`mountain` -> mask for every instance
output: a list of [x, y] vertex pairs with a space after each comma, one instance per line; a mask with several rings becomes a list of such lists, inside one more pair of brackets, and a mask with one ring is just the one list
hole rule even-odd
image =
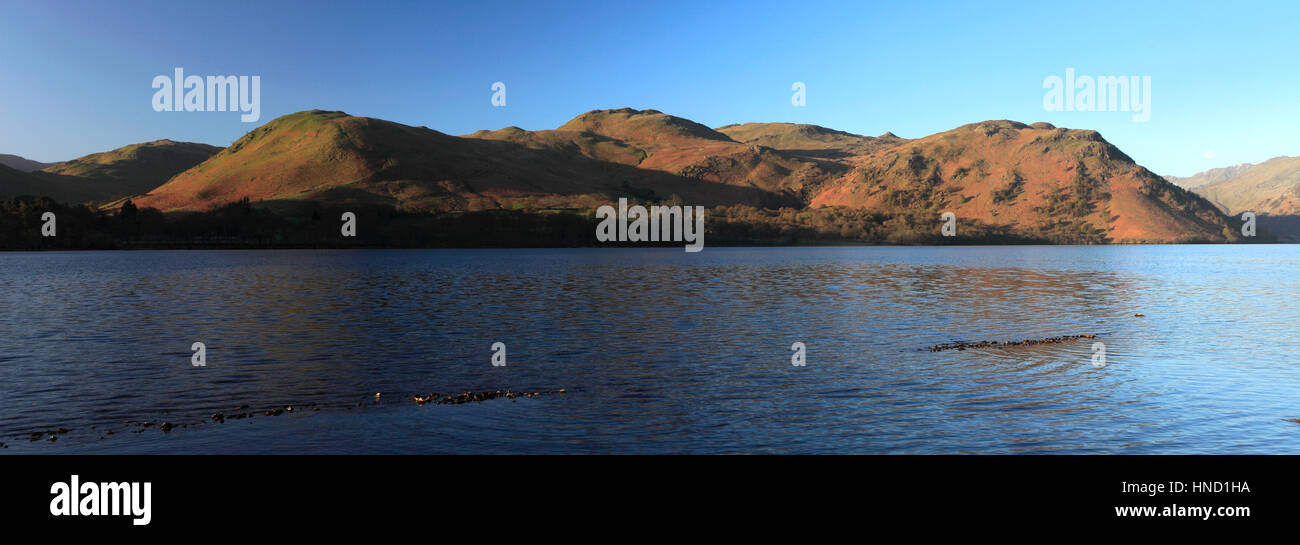
[[0, 197], [9, 197], [27, 194], [38, 194], [42, 189], [43, 183], [41, 179], [29, 173], [4, 165], [0, 163]]
[[900, 218], [926, 232], [937, 229], [941, 212], [953, 212], [965, 225], [1005, 234], [1008, 238], [1065, 242], [1172, 242], [1236, 240], [1234, 224], [1206, 200], [1149, 172], [1093, 131], [1057, 128], [1045, 123], [1027, 125], [1010, 121], [986, 121], [910, 141], [890, 134], [868, 137], [811, 125], [780, 123], [751, 123], [713, 128], [654, 110], [622, 109], [589, 111], [552, 130], [531, 131], [513, 127], [458, 136], [382, 120], [318, 110], [288, 114], [254, 130], [214, 156], [134, 200], [138, 206], [170, 211], [205, 211], [246, 199], [269, 208], [295, 209], [303, 206], [378, 205], [409, 212], [499, 210], [591, 209], [623, 197], [646, 202], [670, 201], [702, 206], [743, 205], [761, 209], [858, 210]]
[[719, 127], [718, 131], [740, 142], [768, 147], [803, 156], [825, 158], [842, 158], [863, 155], [900, 144], [907, 141], [890, 133], [874, 138], [807, 124], [779, 123], [743, 123]]
[[1183, 188], [1194, 190], [1201, 187], [1236, 177], [1257, 165], [1256, 163], [1243, 163], [1226, 167], [1210, 169], [1187, 177], [1164, 176], [1167, 180]]
[[1247, 211], [1260, 215], [1300, 215], [1300, 157], [1277, 157], [1212, 181], [1196, 188], [1196, 192], [1215, 203], [1231, 215], [1237, 215]]
[[0, 154], [0, 166], [5, 166], [23, 172], [30, 172], [40, 170], [51, 165], [48, 163], [43, 163], [27, 159], [19, 156], [7, 154]]
[[0, 164], [0, 198], [10, 198], [24, 195], [49, 197], [58, 201], [76, 203], [88, 201], [107, 196], [92, 181], [74, 177], [57, 175], [38, 171], [34, 172], [24, 172]]
[[[769, 196], [764, 200], [771, 204], [800, 205], [805, 195], [814, 187], [848, 169], [845, 165], [811, 159], [762, 146], [739, 142], [725, 134], [698, 123], [650, 109], [642, 110], [624, 109], [596, 110], [584, 113], [554, 130], [528, 131], [512, 127], [498, 131], [481, 131], [465, 136], [477, 139], [510, 141], [534, 149], [546, 149], [663, 173], [679, 179], [759, 189]], [[729, 199], [720, 200], [696, 196], [714, 204], [732, 204]]]
[[130, 145], [110, 151], [98, 153], [55, 164], [42, 170], [46, 173], [88, 180], [94, 187], [87, 191], [94, 196], [82, 200], [102, 200], [143, 193], [158, 187], [177, 174], [185, 171], [206, 160], [220, 151], [219, 147], [199, 143], [179, 142], [164, 139], [155, 141]]
[[281, 117], [253, 131], [207, 161], [135, 200], [137, 205], [168, 210], [206, 210], [246, 198], [280, 205], [301, 202], [357, 203], [391, 206], [400, 210], [461, 211], [495, 209], [591, 208], [623, 195], [652, 201], [676, 197], [694, 204], [710, 205], [742, 203], [760, 205], [780, 199], [783, 191], [797, 184], [789, 169], [813, 166], [741, 144], [703, 126], [654, 112], [608, 111], [587, 113], [555, 131], [525, 131], [514, 127], [457, 137], [426, 128], [314, 109]]
[[35, 195], [46, 196], [62, 202], [76, 203], [111, 200], [146, 192], [164, 183], [173, 176], [202, 162], [221, 149], [204, 144], [161, 140], [131, 145], [106, 152], [92, 154], [76, 159], [44, 166], [42, 170], [27, 172], [5, 173], [0, 179], [0, 196]]
[[936, 217], [943, 212], [953, 212], [959, 220], [1002, 226], [1014, 233], [1060, 241], [1091, 242], [1163, 242], [1222, 241], [1233, 237], [1228, 220], [1208, 202], [1148, 171], [1093, 131], [1057, 128], [1045, 123], [1027, 125], [1011, 121], [985, 121], [878, 150], [860, 159], [852, 172], [823, 188], [809, 203], [813, 206], [838, 206], [878, 210], [888, 214], [925, 213]]

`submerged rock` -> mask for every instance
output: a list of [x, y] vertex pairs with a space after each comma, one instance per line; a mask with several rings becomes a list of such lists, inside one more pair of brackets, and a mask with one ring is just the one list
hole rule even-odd
[[422, 405], [429, 402], [433, 401], [439, 398], [440, 394], [436, 393], [430, 393], [425, 396], [421, 396], [417, 395], [412, 397], [412, 401], [415, 401], [418, 405]]
[[33, 442], [47, 437], [49, 441], [53, 441], [57, 440], [57, 435], [69, 433], [69, 430], [61, 427], [53, 430], [38, 432], [32, 432], [28, 434], [29, 441]]
[[1089, 334], [1050, 337], [1043, 339], [1034, 339], [1019, 341], [994, 341], [960, 342], [931, 346], [927, 349], [931, 352], [951, 350], [960, 350], [984, 348], [1028, 346], [1043, 344], [1056, 344], [1081, 339], [1093, 339], [1097, 335]]
[[[432, 393], [421, 395], [413, 395], [409, 399], [422, 406], [427, 403], [444, 404], [458, 404], [487, 401], [495, 399], [535, 398], [547, 395], [568, 393], [566, 389], [546, 391], [516, 391], [500, 389], [493, 391], [467, 391], [459, 394], [447, 395]], [[188, 423], [183, 423], [129, 420], [125, 422], [127, 428], [134, 428], [133, 433], [143, 433], [149, 428], [157, 426], [161, 431], [168, 433], [176, 429], [189, 427]], [[224, 424], [228, 420], [250, 419], [257, 416], [257, 411], [244, 412], [250, 405], [239, 405], [236, 412], [229, 413], [222, 411], [211, 413], [208, 419], [212, 422]], [[321, 405], [315, 402], [299, 404], [296, 411], [294, 405], [275, 406], [261, 411], [265, 416], [280, 416], [286, 413], [302, 412], [305, 408], [310, 407], [312, 411], [320, 411]], [[44, 439], [50, 442], [57, 441], [59, 435], [67, 433], [71, 430], [64, 428], [57, 428], [52, 430], [30, 432], [28, 438], [32, 442]], [[115, 433], [113, 429], [106, 427], [97, 435], [100, 440]], [[359, 402], [355, 403], [356, 408], [370, 405], [377, 406], [382, 405], [377, 400], [383, 393], [376, 393], [376, 402], [371, 404]], [[343, 405], [343, 402], [337, 405], [326, 403], [325, 407]], [[0, 441], [0, 449], [9, 447]], [[352, 410], [352, 406], [344, 406], [348, 410]]]
[[563, 389], [546, 392], [518, 392], [500, 389], [495, 391], [486, 391], [476, 392], [468, 391], [463, 393], [439, 398], [438, 394], [431, 394], [422, 398], [412, 398], [420, 405], [437, 399], [438, 404], [460, 404], [472, 402], [479, 402], [502, 398], [509, 399], [515, 399], [520, 397], [533, 398], [549, 394], [562, 394], [567, 392]]

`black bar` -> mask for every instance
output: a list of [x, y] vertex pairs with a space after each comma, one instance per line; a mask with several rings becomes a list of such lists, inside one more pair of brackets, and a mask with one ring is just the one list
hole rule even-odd
[[[6, 458], [5, 467], [12, 484], [4, 496], [4, 517], [41, 530], [84, 529], [153, 533], [162, 529], [254, 532], [263, 527], [294, 528], [305, 535], [350, 528], [365, 533], [424, 529], [436, 534], [490, 532], [494, 529], [579, 527], [566, 531], [591, 532], [590, 520], [668, 527], [696, 520], [713, 526], [826, 524], [834, 526], [868, 523], [881, 527], [924, 528], [960, 523], [974, 528], [1031, 522], [1090, 529], [1149, 527], [1168, 530], [1241, 529], [1287, 524], [1294, 516], [1296, 480], [1285, 457], [1142, 457], [1132, 456], [994, 457], [927, 456], [757, 457], [581, 457], [289, 456], [31, 456]], [[131, 516], [55, 516], [50, 513], [52, 483], [69, 481], [75, 473], [81, 482], [151, 482], [150, 524], [136, 527]], [[1116, 517], [1116, 506], [1250, 508], [1238, 516]], [[1122, 483], [1162, 483], [1183, 482], [1188, 490], [1178, 493], [1123, 492]], [[1191, 490], [1201, 483], [1241, 483], [1210, 494]]]

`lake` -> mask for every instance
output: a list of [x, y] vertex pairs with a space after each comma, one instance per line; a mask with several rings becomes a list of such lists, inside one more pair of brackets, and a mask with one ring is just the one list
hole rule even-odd
[[[1288, 245], [1180, 246], [842, 247], [661, 249], [160, 251], [0, 253], [0, 439], [3, 453], [1297, 453], [1299, 448], [1300, 380], [1300, 247]], [[451, 405], [413, 403], [411, 395], [501, 390], [566, 393]], [[1093, 333], [1097, 337], [1062, 343], [931, 352], [929, 346], [962, 341], [1034, 339]], [[209, 416], [245, 405], [255, 417], [216, 423]], [[791, 365], [795, 342], [805, 345], [806, 366]], [[493, 366], [493, 343], [504, 343], [506, 366]], [[205, 367], [191, 364], [195, 342], [204, 343]], [[269, 417], [262, 410], [286, 405], [296, 410]]]

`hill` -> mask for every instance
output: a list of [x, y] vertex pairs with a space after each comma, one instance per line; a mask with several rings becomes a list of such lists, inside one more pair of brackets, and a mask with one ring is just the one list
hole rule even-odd
[[0, 166], [5, 166], [23, 172], [31, 172], [43, 169], [51, 165], [49, 164], [31, 160], [19, 156], [8, 154], [0, 154]]
[[936, 217], [943, 211], [953, 212], [960, 220], [1002, 226], [1010, 232], [1057, 241], [1086, 242], [1166, 242], [1223, 241], [1234, 237], [1227, 218], [1203, 199], [1164, 180], [1137, 164], [1094, 131], [1056, 128], [1046, 124], [1026, 125], [1010, 121], [988, 121], [971, 124], [878, 151], [863, 158], [853, 171], [828, 186], [810, 201], [812, 206], [837, 206], [878, 210], [888, 214], [921, 213]]
[[[1237, 239], [1232, 222], [1207, 201], [1144, 169], [1094, 131], [1061, 129], [1045, 123], [1027, 125], [1010, 121], [986, 121], [911, 141], [888, 134], [873, 138], [810, 125], [759, 123], [710, 127], [657, 111], [626, 109], [589, 111], [552, 130], [529, 131], [516, 127], [452, 136], [431, 129], [316, 109], [284, 116], [250, 132], [228, 148], [134, 200], [138, 206], [170, 211], [205, 211], [246, 200], [274, 209], [350, 205], [376, 205], [412, 213], [493, 210], [591, 209], [621, 197], [642, 201], [809, 211], [827, 221], [839, 221], [819, 210], [855, 210], [869, 213], [854, 220], [877, 223], [868, 230], [877, 234], [893, 229], [936, 231], [940, 212], [953, 211], [964, 225], [1011, 239], [1082, 243], [1228, 241]], [[881, 228], [890, 218], [906, 219]], [[735, 217], [754, 215], [733, 211]]]
[[142, 193], [161, 185], [173, 176], [191, 168], [219, 152], [222, 148], [200, 143], [178, 142], [168, 140], [148, 142], [130, 145], [110, 151], [93, 154], [48, 166], [43, 172], [60, 176], [84, 179], [95, 187], [89, 191], [95, 196], [81, 200], [101, 200]]
[[43, 190], [43, 183], [41, 179], [26, 172], [4, 165], [0, 165], [0, 197], [11, 197], [19, 195], [35, 195]]
[[209, 145], [162, 140], [133, 145], [46, 166], [42, 170], [27, 172], [12, 169], [0, 175], [0, 196], [11, 197], [20, 195], [43, 196], [69, 203], [107, 201], [145, 192], [164, 183], [171, 177], [192, 167], [205, 160], [221, 149]]
[[171, 211], [201, 211], [246, 199], [280, 206], [298, 203], [365, 204], [388, 206], [401, 210], [467, 211], [497, 209], [589, 208], [623, 195], [645, 199], [667, 199], [673, 196], [708, 205], [731, 203], [763, 204], [771, 195], [754, 187], [722, 184], [714, 180], [693, 178], [637, 166], [636, 153], [627, 145], [595, 133], [573, 130], [537, 135], [514, 128], [466, 138], [448, 135], [431, 129], [328, 111], [313, 110], [283, 116], [253, 131], [207, 161], [134, 200], [139, 206]]
[[1258, 215], [1300, 215], [1300, 157], [1278, 157], [1262, 163], [1255, 164], [1198, 187], [1195, 190], [1233, 216], [1249, 210]]
[[[595, 110], [582, 114], [554, 130], [526, 131], [513, 127], [496, 131], [481, 131], [465, 136], [478, 139], [511, 141], [531, 148], [581, 154], [585, 157], [668, 174], [676, 178], [723, 185], [756, 188], [769, 195], [767, 203], [800, 206], [814, 188], [848, 169], [845, 165], [803, 157], [764, 146], [738, 142], [725, 134], [698, 123], [650, 109], [642, 110], [624, 109]], [[728, 200], [707, 199], [712, 203], [729, 204]]]
[[1244, 163], [1231, 166], [1211, 169], [1186, 177], [1164, 176], [1167, 180], [1183, 188], [1194, 190], [1204, 186], [1236, 177], [1242, 174], [1256, 165], [1256, 163]]
[[0, 165], [0, 198], [10, 198], [20, 196], [45, 196], [61, 202], [78, 203], [106, 198], [110, 196], [102, 187], [87, 179], [41, 172], [24, 172]]
[[740, 142], [768, 147], [804, 156], [835, 159], [842, 159], [866, 154], [898, 145], [907, 141], [890, 133], [874, 138], [831, 129], [815, 125], [786, 123], [745, 123], [718, 127], [718, 131]]

